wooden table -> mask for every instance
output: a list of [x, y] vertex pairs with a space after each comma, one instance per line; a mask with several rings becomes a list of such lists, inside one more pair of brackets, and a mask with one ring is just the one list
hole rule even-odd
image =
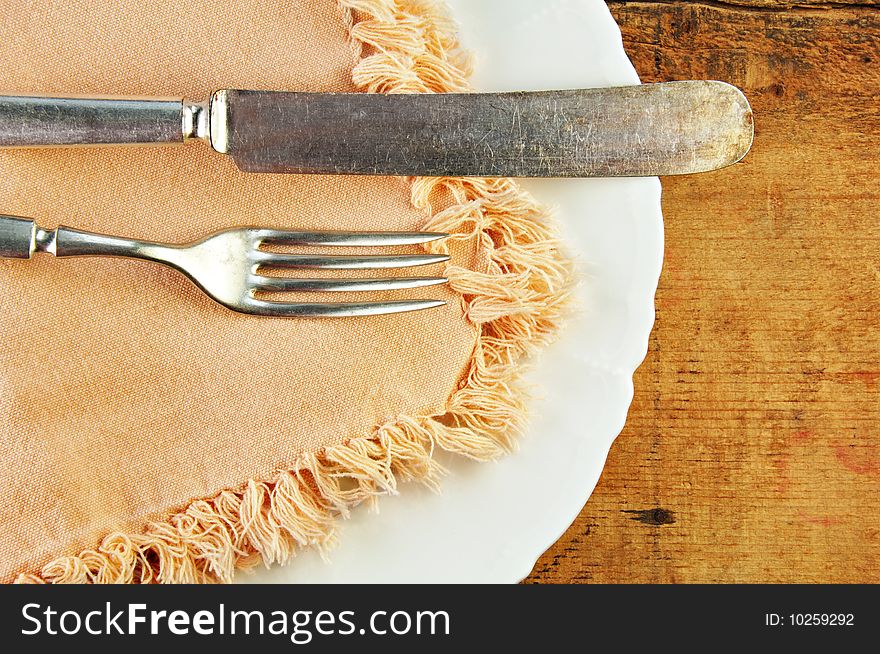
[[537, 564], [529, 582], [880, 582], [880, 0], [807, 1], [731, 0], [720, 2], [608, 2], [623, 32], [625, 47], [644, 81], [709, 78], [725, 80], [744, 88], [756, 111], [755, 147], [743, 163], [719, 173], [663, 180], [666, 257], [656, 301], [657, 319], [646, 361], [635, 376], [635, 398], [625, 430], [616, 441], [595, 494], [567, 533]]

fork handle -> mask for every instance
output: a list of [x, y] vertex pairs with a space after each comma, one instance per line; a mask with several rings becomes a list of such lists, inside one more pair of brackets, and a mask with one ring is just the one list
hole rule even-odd
[[162, 262], [168, 262], [168, 252], [174, 249], [173, 246], [82, 231], [62, 226], [52, 230], [41, 229], [33, 220], [21, 217], [0, 215], [0, 258], [28, 259], [36, 252], [46, 252], [58, 257], [95, 256], [111, 256], [144, 259]]
[[49, 97], [0, 95], [0, 147], [78, 146], [83, 145], [167, 144], [182, 143], [191, 138], [207, 139], [209, 131], [209, 106], [177, 99], [138, 99]]
[[31, 257], [36, 248], [36, 223], [32, 220], [12, 216], [0, 215], [0, 258], [27, 259]]

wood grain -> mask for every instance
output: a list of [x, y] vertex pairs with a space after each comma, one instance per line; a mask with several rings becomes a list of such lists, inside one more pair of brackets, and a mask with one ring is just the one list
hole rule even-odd
[[734, 0], [727, 2], [610, 2], [628, 52], [644, 81], [696, 78], [720, 79], [741, 86], [752, 101], [756, 118], [756, 142], [746, 161], [719, 173], [663, 180], [667, 255], [656, 302], [657, 318], [648, 356], [635, 378], [636, 395], [625, 430], [616, 441], [597, 490], [571, 529], [537, 564], [529, 582], [880, 582], [880, 148], [880, 2], [776, 2], [772, 0]]

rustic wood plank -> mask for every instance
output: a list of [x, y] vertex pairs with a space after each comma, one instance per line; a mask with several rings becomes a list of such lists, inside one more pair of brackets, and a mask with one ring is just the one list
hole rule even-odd
[[616, 442], [597, 491], [568, 533], [539, 561], [529, 582], [880, 582], [880, 419], [880, 145], [880, 4], [876, 2], [776, 2], [772, 0], [733, 0], [726, 2], [610, 2], [629, 53], [644, 81], [695, 78], [721, 79], [741, 86], [754, 104], [757, 134], [754, 149], [743, 163], [719, 173], [665, 180], [666, 261], [657, 297], [657, 321], [646, 362], [635, 376], [636, 394], [626, 429]]

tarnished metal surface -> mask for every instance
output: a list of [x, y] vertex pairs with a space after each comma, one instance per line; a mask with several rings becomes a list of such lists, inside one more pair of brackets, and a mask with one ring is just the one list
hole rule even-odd
[[447, 176], [572, 177], [671, 175], [707, 171], [733, 164], [745, 155], [754, 139], [750, 106], [740, 90], [722, 82], [690, 81], [617, 88], [499, 94], [396, 95], [287, 93], [256, 91], [229, 91], [225, 93], [226, 148], [242, 170], [253, 172], [322, 173]]
[[32, 220], [0, 215], [0, 259], [11, 258], [26, 259], [31, 257], [36, 247], [36, 224]]
[[722, 82], [689, 81], [616, 88], [494, 94], [385, 95], [223, 90], [214, 93], [209, 104], [177, 100], [58, 98], [0, 96], [0, 147], [159, 143], [180, 143], [193, 138], [208, 142], [219, 152], [231, 154], [241, 169], [252, 172], [318, 173], [444, 176], [569, 177], [671, 175], [707, 171], [733, 164], [746, 154], [754, 137], [750, 104], [738, 89]]
[[0, 147], [20, 147], [119, 144], [182, 143], [185, 137], [184, 127], [196, 130], [199, 121], [193, 121], [193, 109], [199, 105], [185, 104], [180, 100], [152, 99], [124, 99], [0, 96]]

